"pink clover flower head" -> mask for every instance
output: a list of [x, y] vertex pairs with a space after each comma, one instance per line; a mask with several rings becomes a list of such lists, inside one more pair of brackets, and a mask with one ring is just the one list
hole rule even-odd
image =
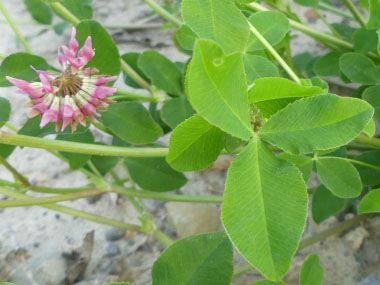
[[26, 106], [33, 108], [28, 115], [29, 119], [41, 114], [42, 118], [40, 125], [41, 128], [51, 122], [56, 123], [56, 131], [63, 130], [70, 124], [73, 132], [76, 130], [78, 124], [85, 126], [87, 118], [94, 122], [98, 122], [95, 117], [100, 117], [99, 112], [104, 111], [108, 107], [108, 103], [115, 102], [106, 98], [116, 92], [117, 88], [105, 86], [108, 82], [116, 80], [118, 76], [96, 75], [99, 71], [96, 68], [84, 66], [95, 56], [91, 38], [89, 36], [80, 50], [79, 44], [76, 38], [76, 29], [73, 27], [71, 38], [68, 47], [63, 46], [58, 49], [58, 60], [63, 68], [63, 72], [59, 75], [50, 72], [38, 70], [32, 67], [37, 73], [41, 82], [31, 82], [7, 76], [7, 80], [20, 89], [18, 93], [29, 95], [31, 100]]

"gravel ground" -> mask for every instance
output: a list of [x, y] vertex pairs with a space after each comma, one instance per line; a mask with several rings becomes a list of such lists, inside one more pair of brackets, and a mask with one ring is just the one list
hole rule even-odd
[[[66, 265], [82, 245], [84, 238], [89, 232], [94, 231], [94, 241], [91, 259], [82, 281], [76, 284], [100, 284], [107, 281], [132, 281], [138, 284], [151, 284], [150, 271], [152, 264], [164, 248], [153, 239], [144, 235], [127, 232], [121, 232], [109, 227], [93, 223], [38, 207], [11, 208], [0, 211], [0, 266], [6, 257], [13, 260], [9, 281], [20, 285], [39, 284], [59, 284], [65, 277]], [[297, 284], [299, 269], [305, 257], [312, 252], [318, 252], [325, 271], [325, 285], [358, 284], [365, 278], [364, 284], [380, 284], [378, 269], [379, 255], [380, 219], [373, 219], [341, 236], [333, 236], [322, 242], [299, 252], [294, 259], [291, 270], [285, 280], [290, 284]], [[78, 172], [69, 170], [67, 165], [45, 151], [27, 148], [17, 148], [8, 161], [21, 173], [40, 185], [58, 187], [82, 186], [88, 183], [86, 177]], [[180, 229], [184, 226], [194, 225], [192, 232], [211, 231], [220, 228], [219, 211], [218, 207], [202, 208], [203, 217], [196, 216], [200, 211], [193, 211], [167, 203], [147, 200], [146, 205], [154, 216], [159, 226], [175, 237], [187, 234]], [[159, 23], [160, 19], [151, 13], [151, 9], [138, 0], [94, 0], [94, 18], [106, 25], [124, 24]], [[178, 52], [172, 44], [172, 30], [158, 30], [127, 32], [120, 29], [114, 29], [109, 31], [118, 44], [120, 53], [150, 49], [154, 49], [174, 60], [186, 60], [186, 56]], [[109, 193], [93, 204], [86, 199], [61, 204], [127, 222], [138, 223], [136, 212], [129, 202]], [[188, 173], [189, 183], [179, 190], [186, 194], [222, 194], [226, 174], [225, 170], [231, 158], [223, 156], [211, 169], [198, 173]], [[56, 51], [58, 45], [67, 43], [69, 36], [68, 29], [63, 37], [51, 31], [30, 40], [30, 45], [37, 55], [43, 55], [51, 65], [57, 66]], [[26, 97], [15, 94], [13, 89], [0, 89], [0, 96], [10, 99], [12, 106], [11, 123], [20, 126], [26, 121], [27, 110], [21, 106], [28, 101]], [[1, 23], [0, 53], [8, 54], [23, 50], [8, 25]], [[307, 51], [320, 55], [324, 50], [316, 42], [297, 33], [292, 33], [297, 37], [293, 42], [293, 54]], [[14, 19], [26, 22], [32, 22], [21, 0], [5, 0], [4, 4]], [[305, 234], [305, 238], [337, 223], [337, 218], [331, 218], [318, 227], [309, 218]], [[258, 273], [252, 272], [234, 279], [234, 284], [250, 284], [256, 280], [262, 279]], [[37, 34], [41, 28], [34, 25], [21, 25], [21, 32], [25, 35]], [[12, 180], [12, 176], [0, 165], [0, 178]], [[322, 21], [314, 21], [313, 25], [319, 30], [326, 31]], [[110, 138], [96, 131], [96, 139], [107, 142]], [[236, 264], [244, 264], [243, 259], [236, 253]], [[304, 9], [298, 9], [302, 16], [311, 12]], [[177, 221], [174, 226], [169, 221]], [[122, 86], [121, 82], [117, 82], [117, 86]]]

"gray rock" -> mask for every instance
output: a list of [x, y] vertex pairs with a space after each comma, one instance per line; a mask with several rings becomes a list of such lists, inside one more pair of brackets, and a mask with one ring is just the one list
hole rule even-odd
[[380, 273], [379, 271], [375, 271], [363, 279], [359, 284], [360, 285], [376, 285], [380, 284]]
[[114, 243], [110, 243], [107, 248], [107, 252], [106, 255], [110, 257], [119, 255], [121, 252], [121, 250], [118, 244]]
[[372, 240], [366, 239], [363, 244], [362, 249], [362, 256], [364, 261], [369, 263], [370, 264], [377, 264], [377, 263], [379, 260], [379, 248], [378, 244], [374, 241]]
[[210, 204], [196, 203], [191, 203], [169, 202], [165, 205], [168, 212], [168, 217], [169, 221], [175, 228], [179, 236], [179, 237], [183, 237], [196, 234], [207, 232], [211, 232], [219, 230], [221, 224], [219, 211], [215, 205]]
[[108, 230], [107, 229], [106, 236], [106, 240], [111, 241], [116, 241], [122, 239], [125, 235], [126, 233], [127, 232], [121, 229], [116, 228], [112, 228]]

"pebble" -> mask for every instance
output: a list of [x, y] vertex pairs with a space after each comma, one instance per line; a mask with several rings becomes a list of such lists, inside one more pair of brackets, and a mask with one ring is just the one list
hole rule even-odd
[[121, 252], [121, 250], [118, 244], [114, 243], [110, 243], [107, 248], [107, 252], [106, 255], [110, 257], [119, 255]]
[[375, 271], [363, 279], [359, 284], [360, 285], [373, 285], [380, 284], [380, 273], [379, 271]]
[[344, 237], [346, 241], [353, 250], [356, 251], [360, 248], [365, 238], [367, 238], [369, 235], [368, 231], [363, 227], [358, 227], [356, 228], [345, 235], [345, 237]]
[[105, 236], [107, 241], [116, 241], [122, 239], [125, 235], [126, 233], [127, 232], [121, 229], [116, 228], [112, 228], [108, 230], [107, 229]]
[[216, 206], [211, 204], [195, 203], [168, 202], [165, 206], [168, 212], [168, 219], [170, 223], [174, 226], [180, 238], [192, 235], [201, 233], [218, 231], [221, 224], [219, 211]]
[[363, 259], [364, 260], [370, 264], [377, 264], [379, 260], [379, 248], [378, 244], [374, 241], [369, 239], [366, 239], [363, 243], [362, 249]]

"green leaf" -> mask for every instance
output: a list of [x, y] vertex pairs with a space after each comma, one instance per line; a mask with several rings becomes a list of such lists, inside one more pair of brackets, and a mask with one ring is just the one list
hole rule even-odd
[[41, 57], [32, 55], [25, 53], [15, 53], [6, 57], [3, 61], [0, 67], [0, 87], [5, 87], [14, 86], [4, 77], [9, 76], [24, 80], [31, 81], [38, 79], [38, 74], [30, 67], [32, 66], [37, 69], [42, 70], [49, 69], [49, 66], [45, 60]]
[[357, 28], [352, 27], [346, 23], [345, 22], [341, 22], [339, 23], [333, 23], [331, 24], [342, 38], [343, 39], [349, 42], [352, 42], [353, 35], [357, 29]]
[[161, 112], [161, 117], [163, 121], [173, 129], [179, 124], [194, 114], [194, 111], [185, 96], [181, 96], [177, 98], [173, 98], [165, 102], [162, 107]]
[[358, 210], [359, 214], [372, 213], [379, 213], [380, 211], [380, 189], [374, 189], [376, 190], [372, 190], [364, 196], [359, 205]]
[[11, 110], [11, 106], [8, 100], [4, 98], [0, 97], [0, 129], [9, 119]]
[[304, 262], [301, 268], [299, 283], [301, 285], [321, 285], [323, 281], [324, 272], [322, 266], [320, 265], [319, 258], [317, 254], [312, 254], [307, 257]]
[[366, 54], [372, 51], [376, 50], [377, 46], [378, 39], [377, 37], [376, 30], [368, 30], [364, 28], [363, 28], [356, 30], [353, 36], [353, 41], [355, 49], [355, 51], [359, 53]]
[[[285, 15], [280, 12], [276, 11], [261, 11], [263, 12], [258, 12], [249, 17], [249, 21], [261, 34], [269, 43], [273, 46], [279, 43], [283, 40], [290, 29], [289, 21]], [[257, 50], [262, 50], [266, 47], [261, 43], [259, 39], [251, 33], [247, 46], [246, 52], [253, 52]]]
[[186, 177], [181, 173], [176, 171], [171, 168], [163, 157], [156, 157], [154, 158], [125, 158], [124, 161], [125, 165], [127, 166], [131, 177], [134, 182], [143, 189], [152, 191], [161, 192], [173, 190], [176, 190], [183, 186], [187, 181]]
[[375, 120], [371, 119], [363, 130], [363, 133], [367, 135], [368, 137], [372, 138], [375, 134], [376, 130], [376, 126], [374, 121]]
[[[83, 154], [71, 153], [61, 152], [61, 153], [64, 157], [68, 159], [69, 165], [71, 169], [78, 169], [84, 166], [91, 157], [91, 155]], [[85, 143], [93, 143], [94, 141], [94, 137], [92, 133], [88, 130], [86, 131], [88, 132], [77, 134], [62, 134], [58, 135], [56, 139], [59, 140], [74, 142]]]
[[164, 90], [169, 94], [179, 96], [183, 94], [182, 74], [177, 65], [172, 62], [167, 58], [156, 51], [150, 50], [151, 51], [146, 51], [139, 56], [137, 64], [140, 70], [141, 70], [151, 79], [153, 84], [159, 88]]
[[317, 59], [314, 65], [313, 70], [317, 75], [324, 76], [339, 76], [340, 74], [339, 60], [342, 54], [341, 52], [333, 51]]
[[[119, 161], [119, 158], [117, 157], [103, 156], [92, 155], [90, 160], [101, 175], [105, 175], [117, 165]], [[92, 169], [88, 167], [85, 168], [89, 170], [92, 172]], [[97, 143], [97, 144], [102, 145], [107, 145], [102, 143]]]
[[47, 24], [45, 25], [51, 24], [52, 20], [52, 13], [49, 6], [44, 3], [40, 0], [24, 0], [26, 7], [30, 13], [34, 20], [41, 24]]
[[375, 111], [374, 116], [377, 121], [380, 122], [380, 95], [379, 97], [380, 91], [380, 86], [373, 86], [366, 89], [365, 90], [362, 95], [362, 98], [369, 103], [373, 107]]
[[262, 115], [267, 118], [285, 107], [290, 103], [302, 97], [306, 97], [323, 94], [326, 92], [321, 88], [319, 87], [310, 87], [302, 86], [294, 82], [287, 79], [277, 77], [279, 78], [264, 78], [256, 80], [254, 85], [249, 92], [249, 96], [248, 97], [249, 103], [254, 103], [260, 110]]
[[92, 20], [85, 20], [76, 25], [77, 33], [77, 38], [80, 45], [83, 45], [88, 36], [92, 36], [92, 45], [95, 50], [95, 55], [87, 65], [88, 66], [97, 68], [101, 74], [114, 75], [118, 75], [121, 69], [120, 62], [120, 57], [118, 49], [115, 43], [112, 38], [100, 23]]
[[301, 172], [303, 176], [305, 183], [307, 183], [310, 177], [313, 167], [313, 160], [311, 157], [303, 155], [295, 155], [283, 152], [285, 153], [278, 154], [278, 158], [282, 159], [290, 163], [295, 165]]
[[140, 103], [134, 102], [123, 102], [110, 105], [106, 112], [102, 113], [101, 119], [104, 125], [115, 133], [119, 137], [124, 140], [133, 144], [147, 144], [155, 141], [164, 134], [161, 128], [153, 119], [149, 113]]
[[247, 143], [247, 142], [242, 140], [238, 138], [236, 138], [228, 134], [225, 134], [224, 139], [224, 146], [225, 150], [229, 153], [233, 153], [233, 152], [238, 150], [241, 147]]
[[346, 53], [341, 56], [339, 62], [340, 68], [344, 75], [348, 77], [352, 82], [357, 82], [366, 85], [372, 85], [380, 82], [380, 74], [376, 66], [372, 60], [365, 56], [357, 53]]
[[312, 216], [315, 223], [319, 224], [328, 218], [336, 214], [341, 211], [345, 207], [345, 203], [344, 199], [337, 197], [330, 192], [325, 186], [321, 184], [315, 190], [313, 194], [312, 203]]
[[380, 0], [369, 0], [369, 15], [368, 20], [366, 24], [366, 28], [369, 29], [376, 29], [380, 27]]
[[[92, 18], [92, 10], [91, 6], [92, 0], [61, 0], [60, 3], [79, 19], [81, 20], [90, 19]], [[63, 15], [57, 10], [55, 10], [56, 13], [64, 19], [65, 19], [65, 15]]]
[[198, 37], [198, 35], [194, 33], [194, 32], [188, 25], [184, 24], [176, 31], [176, 38], [180, 46], [184, 49], [189, 51], [193, 50], [193, 48], [195, 44], [195, 42]]
[[182, 123], [171, 134], [169, 146], [169, 153], [167, 157], [167, 162], [175, 169], [181, 171], [197, 171], [209, 167], [216, 160], [223, 148], [224, 144], [224, 133], [219, 129], [210, 124], [198, 115], [195, 115]]
[[4, 157], [2, 158], [7, 158], [12, 153], [16, 147], [16, 146], [4, 144], [0, 144], [0, 156]]
[[296, 3], [300, 5], [310, 7], [317, 8], [319, 3], [319, 0], [295, 0]]
[[[364, 185], [373, 186], [380, 184], [380, 170], [376, 170], [376, 169], [365, 166], [364, 165], [354, 164], [354, 165], [358, 171], [361, 178], [361, 180]], [[364, 152], [354, 158], [354, 159], [367, 164], [373, 165], [380, 168], [380, 151], [366, 151], [368, 152]]]
[[236, 137], [246, 140], [250, 138], [253, 132], [250, 121], [248, 105], [247, 86], [245, 78], [244, 67], [241, 54], [235, 54], [226, 56], [218, 45], [211, 41], [205, 40], [197, 40], [194, 50], [193, 58], [189, 66], [186, 78], [186, 89], [191, 104], [196, 111], [205, 119], [210, 123], [218, 127], [224, 131]]
[[246, 19], [240, 11], [235, 5], [233, 0], [182, 0], [182, 14], [184, 21], [200, 38], [205, 39], [213, 40], [221, 46], [225, 53], [241, 52], [244, 51], [249, 35], [249, 27]]
[[369, 104], [362, 100], [354, 98], [345, 98], [334, 95], [328, 94], [304, 98], [299, 100], [287, 106], [275, 114], [264, 124], [259, 133], [264, 140], [288, 152], [295, 154], [312, 152], [316, 150], [325, 150], [345, 145], [361, 133], [373, 115], [373, 109]]
[[255, 80], [264, 77], [279, 77], [279, 72], [276, 66], [270, 61], [267, 58], [260, 56], [248, 54], [244, 54], [243, 56], [243, 60], [248, 84], [252, 84]]
[[223, 231], [218, 233], [209, 233], [191, 236], [180, 240], [169, 246], [153, 264], [152, 273], [153, 285], [184, 284], [189, 284], [226, 285], [230, 285], [233, 272], [233, 249], [231, 243]]
[[362, 184], [359, 173], [353, 165], [347, 161], [341, 158], [335, 157], [319, 157], [316, 161], [317, 172], [320, 179], [325, 186], [329, 190], [336, 196], [342, 198], [354, 198], [359, 196], [362, 191]]
[[311, 77], [315, 75], [313, 71], [313, 66], [315, 62], [319, 57], [313, 57], [309, 52], [305, 52], [305, 53], [298, 54], [293, 57], [293, 63], [296, 68], [305, 78], [307, 77]]
[[306, 187], [300, 171], [293, 165], [275, 156], [258, 137], [254, 137], [251, 141], [231, 164], [228, 172], [222, 210], [222, 221], [228, 235], [241, 254], [258, 270], [269, 280], [278, 281], [287, 273], [293, 256], [297, 249], [306, 221], [308, 200]]
[[[133, 52], [129, 52], [131, 53], [126, 53], [121, 56], [122, 60], [123, 60], [139, 75], [146, 81], [149, 83], [151, 83], [150, 79], [149, 79], [137, 65], [138, 59], [141, 54], [139, 53]], [[124, 78], [124, 82], [128, 85], [134, 88], [139, 89], [145, 88], [141, 86], [137, 83], [127, 74], [123, 71]]]

